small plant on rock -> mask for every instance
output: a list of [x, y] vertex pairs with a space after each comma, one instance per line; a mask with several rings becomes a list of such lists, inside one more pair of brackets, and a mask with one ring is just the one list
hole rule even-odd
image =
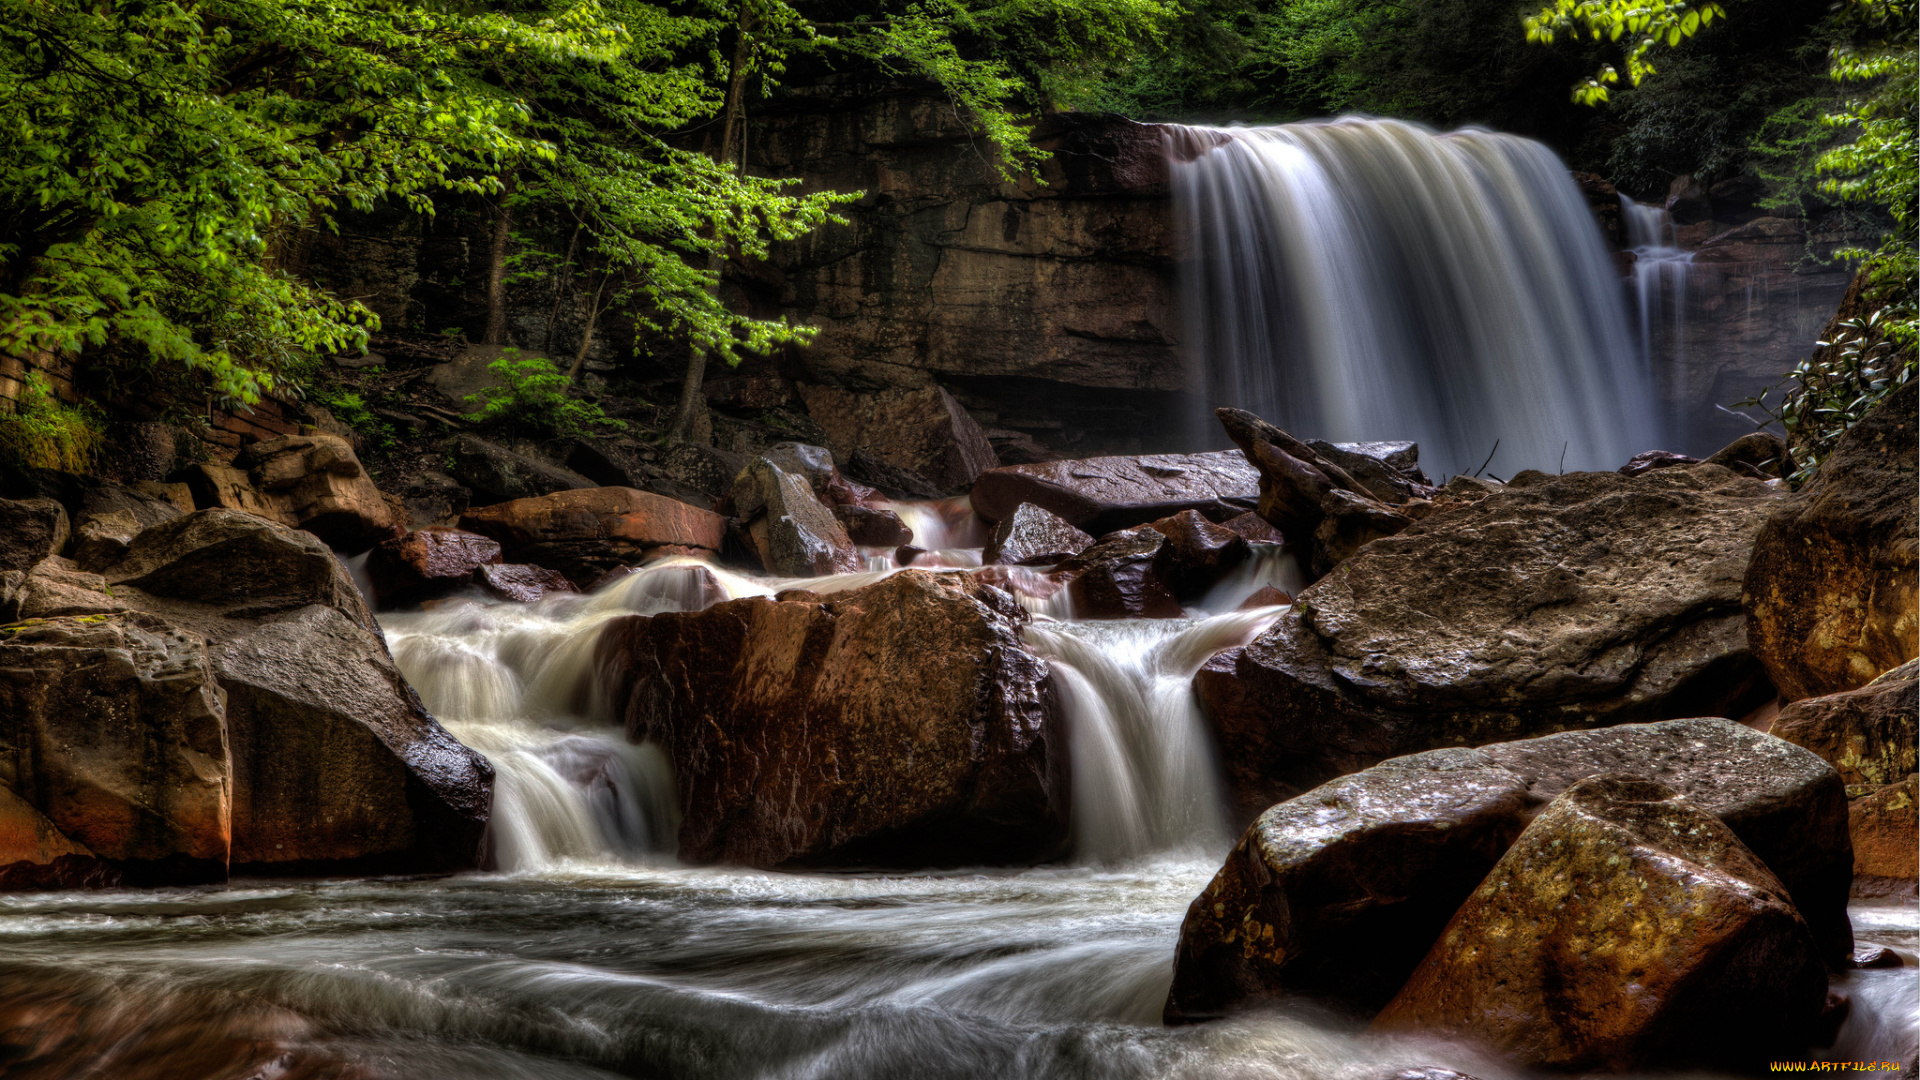
[[42, 372], [29, 371], [10, 415], [0, 416], [0, 463], [16, 467], [47, 468], [76, 472], [88, 470], [106, 438], [99, 413], [88, 405], [72, 405], [60, 400]]
[[508, 349], [503, 357], [488, 366], [501, 381], [499, 385], [488, 387], [465, 399], [478, 408], [465, 416], [469, 421], [483, 426], [563, 437], [579, 437], [625, 429], [625, 422], [605, 416], [600, 405], [574, 397], [569, 376], [544, 357], [519, 357], [516, 350]]

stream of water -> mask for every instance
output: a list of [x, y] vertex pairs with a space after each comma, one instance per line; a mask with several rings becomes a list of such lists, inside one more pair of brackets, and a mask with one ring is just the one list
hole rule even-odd
[[[596, 628], [619, 615], [689, 609], [790, 585], [674, 559], [632, 574], [592, 596], [557, 596], [533, 605], [464, 602], [382, 618], [398, 663], [451, 732], [488, 754], [498, 771], [488, 871], [441, 878], [239, 882], [195, 889], [0, 896], [0, 1076], [13, 1080], [501, 1080], [613, 1077], [815, 1080], [986, 1078], [1388, 1080], [1402, 1070], [1444, 1065], [1486, 1080], [1519, 1080], [1520, 1074], [1465, 1047], [1414, 1037], [1378, 1037], [1303, 1004], [1185, 1029], [1159, 1025], [1180, 923], [1231, 842], [1217, 761], [1189, 689], [1192, 672], [1214, 652], [1254, 637], [1281, 609], [1233, 610], [1260, 584], [1297, 587], [1297, 567], [1271, 553], [1235, 577], [1196, 619], [1083, 623], [1036, 616], [1028, 643], [1055, 665], [1072, 744], [1074, 857], [1051, 867], [900, 874], [794, 874], [679, 866], [672, 854], [676, 806], [664, 756], [619, 736], [592, 665]], [[1906, 1059], [1920, 992], [1911, 968], [1848, 975], [1857, 1006], [1835, 1054]], [[1914, 953], [1920, 929], [1912, 903], [1857, 911], [1858, 936]], [[806, 582], [817, 593], [859, 586], [890, 570]]]

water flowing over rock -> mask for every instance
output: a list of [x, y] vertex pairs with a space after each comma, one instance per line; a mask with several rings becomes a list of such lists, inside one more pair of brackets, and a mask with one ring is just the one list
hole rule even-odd
[[1920, 768], [1920, 661], [1909, 661], [1858, 690], [1797, 701], [1783, 708], [1769, 730], [1773, 735], [1812, 751], [1834, 766], [1849, 786], [1877, 786], [1892, 784]]
[[832, 506], [831, 513], [841, 524], [854, 544], [866, 547], [897, 548], [911, 543], [914, 537], [912, 531], [894, 511], [854, 504]]
[[1776, 878], [1725, 825], [1692, 801], [1657, 781], [1600, 775], [1571, 787], [1540, 814], [1455, 916], [1406, 986], [1375, 1021], [1375, 1029], [1432, 1031], [1485, 1043], [1527, 1064], [1573, 1070], [1693, 1066], [1752, 1069], [1801, 1054], [1825, 997], [1826, 978], [1807, 929]]
[[1201, 1019], [1288, 994], [1310, 994], [1366, 1015], [1395, 995], [1453, 914], [1544, 804], [1586, 777], [1615, 772], [1649, 777], [1680, 791], [1728, 826], [1782, 881], [1814, 932], [1823, 955], [1839, 964], [1853, 945], [1845, 911], [1852, 869], [1845, 790], [1832, 770], [1811, 754], [1724, 719], [1689, 719], [1555, 735], [1470, 749], [1448, 748], [1393, 759], [1271, 807], [1250, 827], [1207, 889], [1191, 906], [1182, 933], [1166, 1015], [1171, 1021]]
[[1614, 473], [1570, 474], [1497, 489], [1370, 544], [1295, 598], [1294, 608], [1249, 647], [1214, 658], [1195, 679], [1220, 738], [1238, 804], [1244, 814], [1389, 757], [1445, 745], [1472, 745], [1561, 730], [1699, 715], [1743, 716], [1773, 694], [1748, 648], [1739, 596], [1752, 539], [1779, 498], [1773, 489], [1715, 466], [1699, 465], [1628, 478]]
[[826, 430], [831, 450], [843, 460], [864, 448], [882, 461], [928, 480], [939, 489], [964, 490], [979, 474], [1000, 464], [984, 431], [951, 394], [939, 386], [857, 393], [835, 387], [803, 384], [798, 388], [809, 415]]
[[458, 869], [474, 865], [488, 817], [492, 771], [485, 759], [455, 741], [423, 708], [395, 667], [373, 618], [340, 561], [315, 537], [240, 512], [204, 510], [146, 530], [107, 576], [117, 598], [140, 612], [152, 613], [206, 640], [209, 664], [226, 698], [226, 727], [233, 758], [233, 864], [267, 872]]
[[1745, 585], [1749, 642], [1788, 701], [1853, 689], [1920, 654], [1920, 526], [1916, 510], [1916, 426], [1920, 424], [1920, 382], [1910, 382], [1889, 395], [1839, 440], [1806, 487], [1776, 509], [1757, 538]]
[[609, 570], [665, 552], [718, 551], [725, 536], [726, 520], [718, 515], [660, 495], [629, 488], [592, 488], [566, 491], [474, 509], [461, 516], [460, 528], [498, 540], [507, 560], [559, 570], [578, 586], [588, 586]]
[[124, 879], [137, 884], [177, 884], [225, 880], [231, 842], [233, 773], [226, 730], [225, 695], [216, 682], [203, 638], [150, 616], [130, 613], [110, 616], [56, 616], [0, 629], [0, 828], [0, 886], [68, 886]]
[[1008, 466], [987, 471], [975, 480], [971, 493], [973, 508], [983, 519], [996, 522], [1011, 515], [1023, 502], [1039, 507], [1094, 535], [1129, 528], [1194, 508], [1212, 520], [1224, 520], [1252, 509], [1260, 493], [1259, 476], [1240, 454], [1229, 450], [1204, 454], [1120, 456]]
[[[1651, 379], [1635, 354], [1612, 261], [1579, 190], [1561, 163], [1541, 143], [1472, 129], [1444, 135], [1397, 120], [1348, 119], [1257, 128], [1173, 129], [1185, 136], [1170, 165], [1179, 225], [1193, 247], [1180, 284], [1186, 345], [1204, 371], [1206, 405], [1233, 404], [1330, 440], [1414, 439], [1444, 473], [1472, 471], [1499, 440], [1498, 472], [1540, 467], [1611, 468], [1644, 446], [1660, 444]], [[1194, 417], [1195, 433], [1208, 437], [1204, 417]]]
[[998, 521], [988, 539], [982, 555], [984, 563], [1018, 565], [1053, 565], [1074, 557], [1094, 544], [1094, 538], [1049, 511], [1029, 503], [1021, 503], [1015, 510]]
[[696, 611], [614, 620], [600, 641], [601, 664], [618, 673], [611, 695], [632, 739], [659, 742], [673, 763], [681, 803], [680, 857], [758, 866], [859, 864], [952, 865], [1033, 861], [1057, 853], [1065, 840], [1067, 796], [1063, 743], [1047, 666], [1020, 639], [1029, 616], [1004, 593], [961, 576], [909, 570], [823, 600], [780, 601], [748, 597]]

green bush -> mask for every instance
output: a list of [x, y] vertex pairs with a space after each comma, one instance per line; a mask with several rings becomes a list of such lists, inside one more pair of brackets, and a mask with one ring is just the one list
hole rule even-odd
[[58, 399], [43, 373], [28, 372], [11, 415], [0, 416], [0, 461], [12, 466], [48, 468], [79, 472], [89, 469], [106, 438], [98, 411], [86, 405], [70, 405]]
[[393, 427], [373, 413], [360, 393], [353, 391], [338, 390], [330, 394], [317, 395], [318, 399], [336, 419], [358, 433], [380, 449], [390, 449], [397, 441]]
[[[1911, 305], [1898, 302], [1881, 307], [1865, 317], [1840, 321], [1831, 339], [1818, 342], [1815, 353], [1786, 375], [1782, 381], [1737, 405], [1758, 410], [1784, 427], [1793, 467], [1790, 483], [1797, 487], [1810, 477], [1845, 432], [1891, 392], [1915, 378], [1916, 353], [1911, 343], [1900, 340], [1899, 329], [1912, 323]], [[1767, 400], [1778, 391], [1778, 404]]]
[[548, 359], [540, 357], [519, 357], [510, 348], [505, 355], [488, 366], [502, 382], [465, 399], [478, 408], [465, 416], [470, 422], [500, 429], [564, 437], [586, 436], [605, 430], [625, 430], [626, 423], [606, 416], [599, 405], [576, 398], [571, 391], [571, 380]]

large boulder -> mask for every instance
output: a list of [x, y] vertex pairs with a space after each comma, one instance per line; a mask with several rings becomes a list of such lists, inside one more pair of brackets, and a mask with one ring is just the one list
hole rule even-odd
[[1777, 505], [1757, 537], [1745, 580], [1748, 639], [1784, 698], [1790, 701], [1857, 688], [1920, 654], [1920, 521], [1916, 521], [1916, 490], [1920, 488], [1920, 469], [1916, 469], [1916, 429], [1920, 382], [1910, 382], [1887, 397], [1841, 438], [1803, 490]]
[[964, 490], [980, 474], [1001, 464], [984, 430], [946, 390], [938, 386], [859, 393], [831, 386], [801, 384], [798, 389], [810, 415], [826, 432], [830, 448], [842, 459], [850, 458], [855, 450], [866, 450], [888, 464], [921, 477], [943, 490]]
[[471, 435], [460, 435], [448, 441], [449, 475], [472, 492], [471, 505], [478, 506], [537, 497], [563, 491], [590, 489], [600, 485], [572, 470], [509, 449], [496, 443]]
[[490, 810], [492, 769], [485, 759], [458, 743], [427, 713], [394, 665], [382, 635], [341, 562], [313, 535], [229, 510], [204, 510], [144, 531], [106, 577], [115, 598], [137, 611], [154, 614], [206, 641], [209, 665], [226, 699], [227, 736], [233, 755], [233, 865], [264, 873], [446, 870], [474, 866]]
[[1774, 735], [1812, 751], [1834, 766], [1849, 786], [1876, 787], [1894, 783], [1920, 768], [1920, 661], [1908, 661], [1858, 690], [1799, 700], [1784, 707], [1769, 729]]
[[1053, 565], [1074, 557], [1094, 544], [1094, 538], [1051, 512], [1029, 503], [1023, 503], [996, 523], [983, 550], [983, 562], [989, 564], [1028, 565]]
[[313, 533], [333, 547], [359, 552], [394, 533], [396, 526], [389, 508], [346, 440], [329, 434], [284, 436], [247, 445], [234, 459], [233, 466], [247, 472], [253, 488], [275, 505], [286, 523]]
[[1310, 994], [1362, 1015], [1378, 1009], [1399, 989], [1453, 914], [1544, 804], [1587, 777], [1624, 772], [1657, 780], [1683, 793], [1723, 822], [1779, 876], [1814, 931], [1824, 957], [1841, 964], [1853, 941], [1845, 911], [1852, 870], [1845, 789], [1834, 772], [1812, 754], [1727, 720], [1688, 719], [1561, 734], [1470, 749], [1452, 748], [1395, 758], [1271, 807], [1250, 827], [1203, 894], [1192, 903], [1181, 936], [1166, 1016], [1173, 1021], [1201, 1019], [1289, 994]]
[[1009, 466], [984, 471], [975, 481], [971, 493], [972, 507], [983, 519], [996, 522], [1013, 514], [1022, 503], [1034, 504], [1094, 536], [1147, 523], [1193, 508], [1212, 520], [1224, 520], [1254, 508], [1260, 494], [1259, 475], [1236, 450], [1198, 454], [1100, 457]]
[[1719, 820], [1692, 799], [1643, 778], [1603, 776], [1582, 781], [1562, 794], [1536, 818], [1457, 913], [1402, 990], [1374, 1021], [1375, 1030], [1408, 1030], [1476, 1041], [1527, 1065], [1582, 1071], [1686, 1067], [1752, 1069], [1803, 1053], [1826, 998], [1826, 977], [1809, 930], [1773, 873]]
[[126, 881], [138, 884], [193, 883], [225, 880], [231, 843], [232, 775], [223, 691], [214, 678], [203, 638], [149, 615], [125, 613], [116, 615], [60, 616], [0, 627], [0, 886], [61, 886]]
[[128, 606], [113, 595], [103, 576], [80, 570], [72, 561], [53, 555], [26, 571], [8, 571], [0, 574], [0, 623], [64, 616], [115, 614], [129, 610]]
[[657, 742], [672, 760], [682, 811], [679, 857], [695, 863], [724, 862], [763, 867], [798, 865], [952, 865], [1029, 862], [1057, 854], [1064, 843], [1068, 803], [1061, 727], [1046, 663], [1026, 648], [1022, 635], [1029, 616], [1009, 595], [961, 575], [909, 570], [827, 600], [746, 598], [691, 612], [616, 619], [601, 636], [599, 658], [632, 740]]
[[[771, 457], [757, 457], [734, 487], [736, 512], [759, 515], [747, 527], [767, 572], [786, 577], [810, 577], [855, 571], [863, 567], [860, 554], [839, 519], [818, 499], [806, 473], [782, 468]], [[750, 511], [741, 506], [740, 495], [743, 491], [752, 493], [754, 505]]]
[[726, 520], [718, 515], [660, 495], [628, 488], [592, 488], [559, 492], [469, 510], [460, 518], [461, 529], [498, 540], [508, 561], [533, 564], [560, 571], [579, 587], [587, 586], [614, 567], [636, 563], [660, 553], [716, 552], [725, 538]]
[[1196, 677], [1196, 686], [1221, 741], [1236, 801], [1244, 814], [1394, 755], [1449, 745], [1473, 745], [1562, 730], [1690, 716], [1741, 716], [1773, 696], [1763, 671], [1748, 651], [1739, 591], [1753, 536], [1779, 497], [1766, 483], [1706, 464], [1629, 477], [1613, 473], [1578, 473], [1498, 488], [1367, 546], [1296, 597], [1294, 607], [1249, 646], [1216, 656]]
[[[0, 497], [11, 500], [51, 499], [64, 509], [69, 527], [66, 546], [46, 553], [69, 555], [85, 570], [97, 570], [117, 559], [139, 531], [193, 510], [191, 492], [182, 485], [166, 485], [149, 482], [128, 486], [93, 476], [48, 469], [17, 469], [0, 476]], [[0, 534], [16, 544], [31, 542], [41, 531], [26, 521], [0, 521]], [[4, 552], [0, 552], [0, 570], [25, 567], [15, 566]], [[0, 514], [10, 517], [20, 511], [0, 506]], [[185, 492], [185, 511], [173, 500]]]

